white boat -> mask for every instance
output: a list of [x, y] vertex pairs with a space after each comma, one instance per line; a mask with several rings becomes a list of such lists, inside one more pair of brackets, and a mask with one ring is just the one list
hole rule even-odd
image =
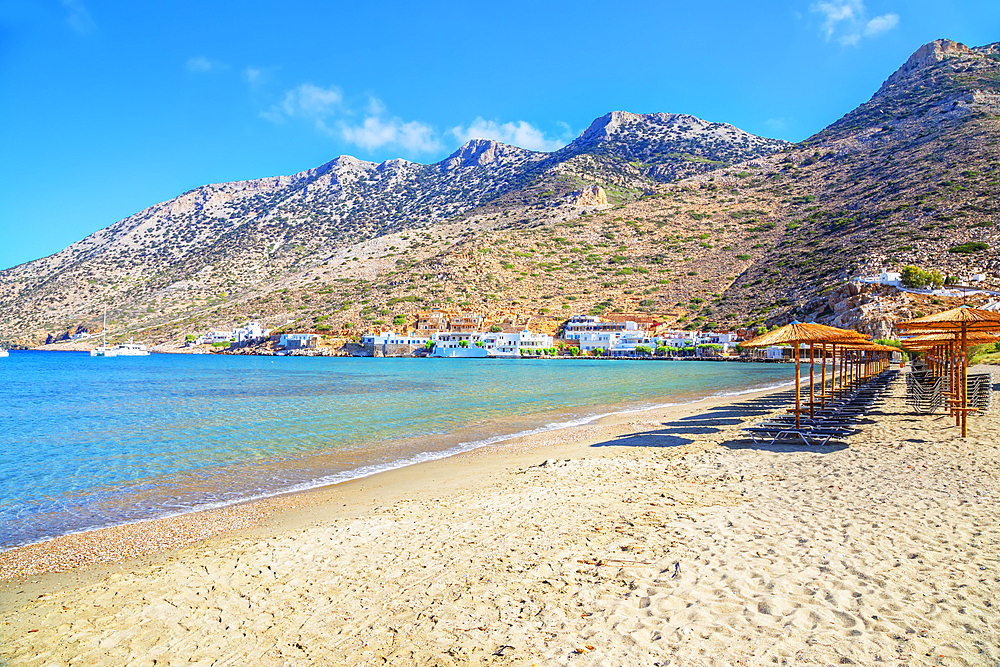
[[106, 342], [106, 309], [105, 307], [104, 320], [104, 327], [102, 330], [102, 344], [96, 348], [90, 351], [90, 357], [113, 357], [117, 356], [117, 349], [108, 346]]
[[0, 349], [0, 358], [9, 356], [9, 354], [8, 350], [1, 348]]
[[130, 338], [129, 342], [118, 346], [116, 353], [117, 356], [149, 356], [149, 353], [144, 345], [134, 343], [134, 339]]

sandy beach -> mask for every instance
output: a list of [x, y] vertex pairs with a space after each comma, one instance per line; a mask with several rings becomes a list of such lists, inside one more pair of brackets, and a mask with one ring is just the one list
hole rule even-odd
[[77, 535], [0, 555], [0, 662], [9, 665], [811, 665], [997, 665], [1000, 658], [1000, 417], [995, 413], [970, 419], [970, 437], [962, 440], [947, 416], [914, 414], [903, 402], [904, 383], [900, 381], [844, 446], [753, 445], [738, 432], [743, 425], [783, 411], [791, 400], [786, 389], [610, 417], [593, 424], [548, 433], [315, 491], [220, 511]]

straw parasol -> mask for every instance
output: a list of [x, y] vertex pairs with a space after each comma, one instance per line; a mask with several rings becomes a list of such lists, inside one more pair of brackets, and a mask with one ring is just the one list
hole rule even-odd
[[[802, 323], [796, 321], [764, 334], [740, 345], [745, 348], [755, 348], [768, 347], [776, 345], [792, 345], [794, 351], [795, 367], [795, 409], [794, 409], [796, 428], [800, 425], [801, 404], [800, 387], [800, 363], [799, 348], [800, 344], [835, 343], [851, 340], [858, 341], [861, 336], [856, 332], [814, 323]], [[810, 397], [813, 393], [812, 377], [812, 371], [810, 377]], [[810, 411], [814, 408], [810, 404]]]
[[956, 408], [957, 418], [960, 423], [962, 438], [967, 437], [968, 395], [967, 378], [967, 361], [964, 351], [971, 345], [969, 335], [975, 333], [1000, 333], [1000, 312], [978, 309], [964, 305], [948, 310], [895, 324], [899, 331], [920, 331], [924, 333], [947, 333], [953, 336], [954, 342], [962, 352], [957, 380]]

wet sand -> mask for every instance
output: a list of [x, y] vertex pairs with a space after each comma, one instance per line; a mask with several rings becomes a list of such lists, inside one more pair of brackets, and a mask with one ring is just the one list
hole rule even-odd
[[[97, 531], [7, 553], [0, 567], [21, 568], [21, 574], [0, 582], [0, 661], [10, 665], [191, 664], [498, 664], [761, 665], [788, 664], [995, 665], [1000, 659], [1000, 418], [995, 414], [970, 418], [970, 438], [962, 440], [944, 415], [916, 416], [904, 405], [901, 382], [844, 446], [754, 445], [740, 436], [739, 427], [787, 408], [790, 391], [776, 391], [605, 418], [602, 422], [548, 433], [327, 488], [219, 511], [136, 525], [119, 534]], [[65, 559], [79, 553], [97, 554], [60, 573], [28, 574], [30, 568], [60, 567], [58, 553]]]

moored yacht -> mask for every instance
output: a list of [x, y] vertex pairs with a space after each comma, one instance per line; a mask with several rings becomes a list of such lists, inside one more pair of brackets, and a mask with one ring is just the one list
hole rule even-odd
[[117, 356], [117, 352], [115, 348], [109, 347], [106, 342], [107, 314], [107, 310], [105, 307], [104, 318], [104, 326], [102, 330], [102, 342], [100, 346], [90, 351], [90, 357], [113, 357]]
[[134, 343], [134, 339], [130, 338], [130, 340], [126, 343], [119, 345], [116, 351], [116, 356], [148, 356], [150, 354], [144, 345]]

